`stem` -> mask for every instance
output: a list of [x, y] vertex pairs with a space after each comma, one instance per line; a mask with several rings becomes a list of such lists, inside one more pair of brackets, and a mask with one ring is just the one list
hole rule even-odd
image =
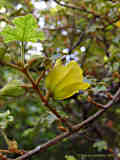
[[40, 75], [36, 82], [37, 87], [38, 86], [40, 82], [40, 81], [43, 77], [45, 75], [45, 71], [43, 71]]
[[21, 64], [25, 65], [24, 64], [24, 42], [21, 42]]
[[36, 88], [36, 91], [39, 95], [41, 99], [47, 108], [59, 119], [62, 123], [66, 125], [71, 132], [72, 132], [72, 127], [70, 123], [69, 122], [68, 123], [66, 119], [62, 118], [60, 114], [55, 110], [57, 109], [55, 109], [49, 105], [48, 101], [46, 100], [44, 96], [42, 96], [42, 95], [39, 88]]
[[40, 91], [39, 88], [36, 90], [40, 97], [43, 102], [48, 109], [59, 119], [62, 123], [66, 125], [71, 132], [72, 132], [72, 127], [70, 123], [69, 122], [68, 123], [66, 119], [62, 118], [60, 114], [55, 110], [57, 109], [55, 109], [49, 105], [48, 101], [43, 97], [45, 96], [42, 96]]
[[47, 107], [60, 121], [68, 127], [69, 131], [73, 132], [72, 131], [72, 127], [70, 123], [69, 122], [68, 123], [66, 119], [62, 118], [60, 114], [55, 110], [57, 109], [55, 109], [49, 105], [49, 104], [45, 97], [42, 95], [38, 86], [38, 84], [35, 84], [37, 83], [33, 80], [32, 76], [31, 76], [26, 68], [22, 69], [24, 70], [21, 70], [31, 82], [33, 87], [33, 88], [39, 96], [43, 103], [44, 103], [45, 107]]

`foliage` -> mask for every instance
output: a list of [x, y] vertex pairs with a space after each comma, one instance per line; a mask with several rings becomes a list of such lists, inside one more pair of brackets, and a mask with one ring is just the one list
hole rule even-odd
[[2, 113], [0, 113], [0, 128], [3, 129], [7, 128], [8, 124], [13, 121], [13, 117], [14, 116], [10, 115], [10, 111], [8, 109], [6, 112]]
[[95, 155], [102, 155], [103, 160], [107, 158], [109, 160], [119, 157], [120, 139], [120, 108], [119, 90], [120, 86], [120, 22], [120, 4], [119, 0], [68, 0], [48, 0], [42, 1], [34, 0], [1, 0], [0, 3], [0, 130], [1, 134], [0, 149], [0, 157], [2, 160], [13, 159], [21, 155], [28, 154], [26, 159], [37, 160], [62, 160], [73, 160], [78, 159], [80, 154], [84, 157], [91, 155], [86, 159], [100, 159]]
[[56, 99], [64, 99], [70, 97], [76, 93], [80, 91], [78, 90], [84, 90], [88, 88], [89, 86], [89, 84], [88, 83], [84, 83], [83, 80], [82, 70], [79, 66], [75, 61], [71, 61], [70, 63], [65, 66], [63, 65], [61, 60], [59, 59], [58, 59], [53, 70], [50, 71], [46, 79], [46, 86], [51, 94], [53, 94], [53, 97]]
[[23, 89], [22, 87], [22, 83], [20, 81], [16, 80], [11, 80], [13, 81], [8, 82], [8, 84], [0, 90], [0, 96], [19, 96], [24, 95], [25, 91], [24, 87]]
[[107, 145], [105, 141], [99, 141], [95, 143], [94, 143], [93, 147], [97, 148], [99, 152], [100, 151], [105, 150], [107, 149]]
[[68, 155], [65, 156], [66, 160], [77, 160], [72, 156], [66, 156]]
[[30, 14], [27, 15], [23, 17], [18, 17], [13, 20], [13, 25], [14, 23], [15, 27], [10, 27], [12, 26], [7, 25], [1, 33], [5, 38], [5, 42], [7, 43], [11, 41], [17, 40], [23, 42], [30, 42], [28, 41], [36, 42], [38, 39], [43, 40], [44, 38], [44, 33], [39, 31], [40, 32], [36, 31], [37, 27], [36, 19]]

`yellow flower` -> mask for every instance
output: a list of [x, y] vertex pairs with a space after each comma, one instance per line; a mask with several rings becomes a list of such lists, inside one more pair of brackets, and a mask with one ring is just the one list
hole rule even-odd
[[56, 62], [55, 66], [48, 74], [45, 81], [46, 87], [55, 99], [60, 100], [65, 99], [72, 96], [73, 95], [78, 92], [80, 91], [78, 90], [83, 90], [87, 89], [90, 85], [87, 83], [83, 82], [83, 72], [78, 63], [74, 61], [74, 60], [69, 63], [65, 66], [62, 64], [62, 60], [60, 59], [59, 58]]

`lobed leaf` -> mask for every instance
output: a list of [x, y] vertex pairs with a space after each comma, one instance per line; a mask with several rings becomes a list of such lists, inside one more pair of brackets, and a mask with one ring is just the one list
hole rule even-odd
[[51, 94], [52, 94], [55, 99], [59, 99], [58, 100], [67, 98], [73, 95], [78, 92], [80, 91], [78, 90], [84, 90], [88, 88], [90, 84], [83, 82], [83, 76], [82, 74], [83, 72], [79, 65], [75, 61], [71, 61], [70, 63], [65, 66], [63, 65], [61, 60], [58, 60], [56, 63], [55, 67], [49, 72], [45, 82], [46, 86]]
[[9, 25], [6, 26], [1, 33], [4, 38], [4, 41], [7, 43], [11, 41], [17, 40], [23, 42], [27, 42], [31, 41], [32, 42], [36, 42], [38, 40], [44, 40], [45, 36], [44, 38], [44, 33], [41, 31], [37, 31], [38, 27], [36, 20], [33, 16], [32, 14], [28, 14], [28, 15], [20, 17], [15, 18], [13, 21], [14, 27]]

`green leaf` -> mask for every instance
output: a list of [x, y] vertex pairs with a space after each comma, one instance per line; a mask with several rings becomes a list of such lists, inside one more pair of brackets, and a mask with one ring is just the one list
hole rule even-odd
[[44, 33], [39, 31], [37, 31], [38, 26], [36, 20], [33, 16], [32, 14], [28, 14], [28, 15], [20, 17], [18, 17], [13, 20], [13, 24], [15, 25], [14, 27], [9, 25], [6, 26], [1, 33], [4, 38], [5, 42], [8, 43], [8, 42], [16, 40], [24, 42], [29, 42], [27, 41], [36, 42], [38, 40], [44, 40], [45, 36], [44, 38]]
[[94, 147], [98, 149], [98, 151], [107, 150], [108, 147], [106, 142], [104, 141], [99, 141], [95, 143], [94, 142], [93, 147]]
[[99, 85], [94, 88], [92, 90], [96, 93], [104, 91], [108, 90], [107, 89], [105, 85]]
[[4, 0], [0, 0], [0, 8], [4, 7], [13, 8], [13, 5], [7, 0], [8, 1]]
[[61, 60], [59, 59], [58, 59], [54, 68], [49, 72], [45, 82], [46, 86], [46, 87], [55, 99], [62, 100], [60, 99], [65, 99], [73, 95], [78, 92], [80, 91], [78, 90], [84, 90], [88, 88], [90, 84], [83, 82], [83, 76], [82, 74], [83, 72], [79, 65], [75, 61], [71, 61], [70, 63], [65, 66], [63, 65]]
[[7, 83], [1, 90], [0, 88], [0, 96], [5, 96], [14, 97], [21, 96], [25, 93], [25, 89], [21, 86], [23, 84], [18, 80], [13, 80], [9, 82], [8, 81], [8, 85]]
[[76, 158], [70, 155], [69, 156], [67, 155], [65, 156], [66, 160], [76, 160]]
[[9, 110], [5, 111], [7, 112], [1, 113], [0, 114], [0, 127], [1, 129], [5, 129], [8, 125], [8, 124], [14, 120], [13, 117], [13, 115], [12, 117]]

